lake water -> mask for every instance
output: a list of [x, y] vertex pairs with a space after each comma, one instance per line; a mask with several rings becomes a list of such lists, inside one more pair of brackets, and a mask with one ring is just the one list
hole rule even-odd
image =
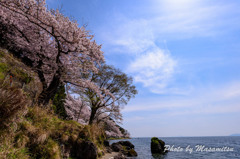
[[[170, 145], [167, 147], [172, 150], [165, 155], [156, 156], [152, 156], [150, 148], [151, 140], [151, 138], [138, 138], [126, 139], [135, 145], [135, 149], [138, 154], [138, 157], [133, 158], [136, 159], [240, 159], [240, 137], [238, 136], [228, 136], [224, 137], [166, 137], [158, 138], [164, 140], [166, 144], [166, 145]], [[110, 144], [118, 141], [120, 140], [112, 140], [111, 139]]]

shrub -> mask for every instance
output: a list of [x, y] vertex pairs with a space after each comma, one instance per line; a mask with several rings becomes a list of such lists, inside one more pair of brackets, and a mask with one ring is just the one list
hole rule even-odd
[[66, 119], [67, 115], [64, 105], [66, 97], [65, 89], [64, 85], [60, 85], [57, 91], [57, 92], [54, 97], [53, 102], [53, 109], [56, 114], [61, 118]]
[[3, 84], [0, 84], [1, 87], [0, 88], [0, 127], [7, 126], [13, 122], [17, 122], [15, 121], [22, 115], [26, 113], [27, 109], [28, 100], [27, 100], [25, 95], [23, 94], [22, 90], [13, 87], [5, 86], [1, 86]]

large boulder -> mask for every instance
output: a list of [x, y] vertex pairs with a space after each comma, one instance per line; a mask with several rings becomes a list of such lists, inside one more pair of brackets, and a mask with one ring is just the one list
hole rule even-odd
[[123, 150], [123, 148], [121, 144], [119, 143], [113, 143], [111, 146], [112, 150], [115, 152], [119, 152]]
[[112, 150], [116, 152], [120, 152], [124, 155], [128, 157], [133, 157], [137, 156], [137, 152], [134, 150], [134, 146], [131, 142], [127, 141], [120, 141], [116, 143], [113, 143], [111, 146]]
[[96, 159], [97, 157], [97, 148], [92, 142], [88, 141], [77, 141], [79, 142], [75, 142], [75, 143], [71, 150], [71, 156], [78, 159]]
[[106, 150], [107, 153], [111, 153], [112, 151], [112, 147], [111, 149], [110, 144], [108, 140], [104, 140], [104, 142], [103, 143], [106, 149]]
[[103, 144], [105, 145], [103, 146], [109, 147], [110, 145], [109, 141], [108, 140], [104, 140]]
[[131, 149], [127, 151], [128, 152], [124, 154], [129, 157], [133, 157], [137, 156], [137, 152], [133, 149]]
[[154, 155], [155, 153], [160, 154], [164, 154], [165, 153], [164, 148], [165, 150], [165, 142], [161, 140], [156, 137], [153, 137], [151, 140], [151, 151]]
[[130, 147], [128, 148], [133, 149], [135, 146], [129, 141], [119, 141], [118, 143], [122, 145], [123, 146]]

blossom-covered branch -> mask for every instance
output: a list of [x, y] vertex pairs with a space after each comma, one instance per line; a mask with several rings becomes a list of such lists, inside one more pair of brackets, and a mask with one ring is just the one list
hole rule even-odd
[[87, 87], [94, 91], [98, 92], [98, 87], [94, 85], [91, 81], [82, 79], [82, 74], [86, 74], [90, 71], [93, 72], [97, 72], [97, 65], [104, 60], [103, 53], [101, 50], [101, 46], [96, 44], [96, 42], [92, 40], [93, 36], [83, 28], [79, 28], [77, 22], [72, 20], [65, 16], [58, 10], [47, 10], [45, 0], [0, 0], [0, 29], [1, 27], [0, 36], [0, 44], [2, 47], [6, 47], [17, 56], [23, 59], [25, 63], [33, 67], [37, 73], [42, 84], [43, 88], [38, 100], [40, 104], [47, 104], [49, 100], [53, 97], [60, 83], [66, 81], [79, 85], [83, 87]]

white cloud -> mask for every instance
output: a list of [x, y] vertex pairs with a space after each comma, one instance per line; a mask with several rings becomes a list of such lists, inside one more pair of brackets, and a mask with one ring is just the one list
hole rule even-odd
[[107, 49], [117, 53], [126, 54], [134, 58], [133, 62], [128, 66], [130, 74], [133, 75], [136, 81], [140, 82], [152, 92], [160, 94], [166, 93], [181, 94], [185, 94], [189, 92], [189, 89], [184, 88], [184, 89], [171, 85], [175, 78], [177, 70], [181, 65], [179, 60], [177, 58], [173, 58], [167, 48], [163, 48], [159, 45], [159, 41], [182, 39], [185, 39], [195, 37], [209, 37], [214, 36], [219, 33], [223, 33], [228, 30], [239, 25], [231, 25], [235, 23], [236, 19], [229, 19], [223, 18], [229, 14], [234, 14], [230, 11], [235, 7], [231, 4], [223, 5], [218, 3], [214, 4], [207, 4], [201, 1], [181, 0], [177, 1], [173, 0], [165, 0], [161, 1], [152, 1], [153, 3], [149, 6], [148, 14], [143, 18], [128, 18], [128, 16], [123, 13], [115, 15], [108, 31], [102, 31], [104, 41], [111, 47]]
[[171, 79], [174, 73], [174, 69], [176, 66], [177, 62], [171, 58], [171, 55], [167, 52], [156, 47], [153, 49], [148, 51], [144, 54], [137, 56], [135, 60], [130, 64], [128, 72], [129, 72], [134, 75], [134, 78], [136, 82], [142, 82], [144, 86], [149, 88], [150, 90], [154, 92], [163, 93], [162, 90], [166, 87], [167, 87], [168, 83]]
[[215, 3], [217, 4], [208, 4], [200, 3], [200, 1], [182, 0], [166, 0], [162, 1], [154, 1], [149, 7], [148, 13], [146, 18], [128, 18], [128, 15], [124, 15], [124, 13], [118, 14], [112, 17], [114, 19], [110, 25], [107, 31], [102, 31], [102, 35], [105, 42], [106, 41], [111, 45], [115, 47], [121, 47], [122, 53], [140, 53], [140, 54], [150, 48], [155, 46], [157, 41], [182, 39], [190, 38], [195, 37], [205, 37], [214, 36], [219, 33], [223, 33], [229, 29], [238, 28], [239, 24], [235, 21], [240, 18], [232, 16], [232, 18], [226, 18], [226, 16], [230, 14], [234, 14], [234, 5], [230, 3], [226, 5]]
[[119, 15], [114, 18], [116, 19], [120, 19], [115, 23], [120, 23], [120, 25], [112, 24], [113, 25], [110, 32], [108, 31], [102, 31], [102, 36], [105, 42], [107, 40], [107, 44], [113, 46], [113, 49], [119, 48], [121, 48], [117, 51], [122, 50], [119, 52], [123, 53], [132, 54], [140, 54], [147, 50], [147, 49], [152, 47], [155, 46], [155, 42], [154, 33], [151, 25], [147, 19], [129, 19], [123, 16], [123, 15]]
[[[212, 2], [214, 3], [209, 2], [205, 2], [197, 0], [194, 1], [190, 0], [165, 0], [161, 1], [153, 1], [153, 5], [152, 9], [155, 14], [155, 16], [149, 19], [149, 25], [153, 27], [154, 33], [161, 37], [169, 39], [183, 39], [195, 37], [205, 37], [214, 36], [219, 33], [221, 34], [231, 29], [239, 27], [239, 23], [236, 22], [236, 18], [239, 19], [239, 17], [234, 17], [238, 11], [235, 4], [230, 3]], [[232, 15], [231, 18], [225, 18], [230, 16], [228, 15]]]

